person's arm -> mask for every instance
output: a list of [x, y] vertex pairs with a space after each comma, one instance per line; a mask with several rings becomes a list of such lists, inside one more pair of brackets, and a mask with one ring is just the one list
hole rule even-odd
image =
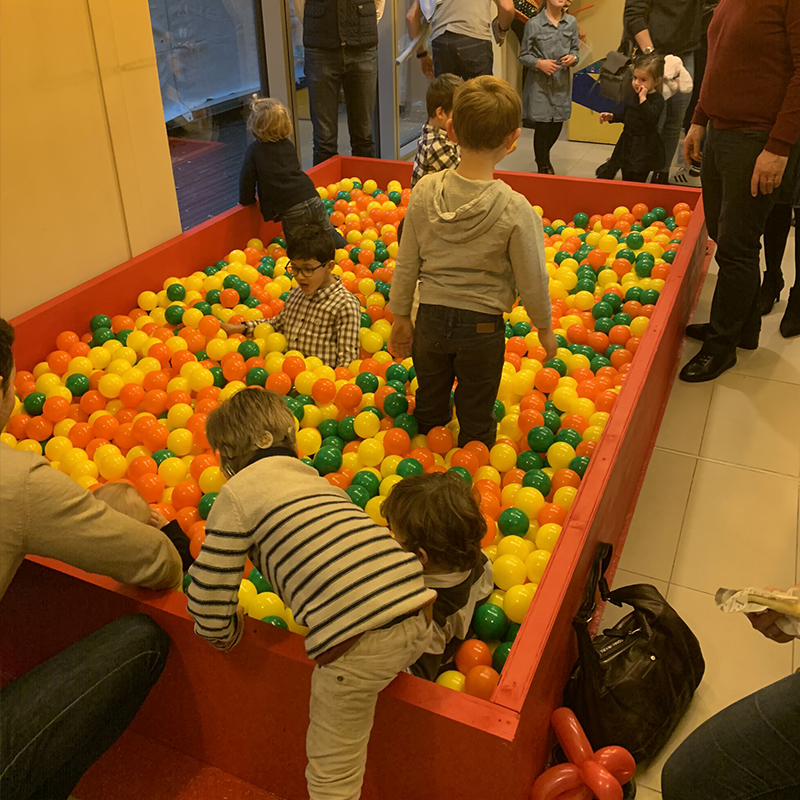
[[770, 194], [780, 186], [788, 161], [790, 150], [800, 135], [800, 3], [787, 3], [785, 21], [787, 36], [790, 44], [793, 73], [788, 85], [781, 109], [771, 130], [769, 139], [764, 149], [757, 159], [751, 181], [751, 194], [755, 197], [759, 191], [763, 194]]
[[[579, 58], [579, 49], [580, 45], [577, 22], [574, 17], [570, 17], [571, 26], [570, 33], [570, 51], [566, 57], [568, 62], [563, 65], [571, 67], [576, 65]], [[562, 63], [564, 63], [564, 59], [562, 57]]]
[[[532, 208], [528, 207], [519, 214], [519, 218], [511, 233], [508, 249], [510, 264], [521, 300], [533, 324], [541, 335], [544, 331], [546, 337], [552, 336], [552, 310], [549, 293], [549, 279], [544, 252], [544, 236], [542, 220]], [[542, 340], [543, 345], [549, 350], [548, 346]]]
[[497, 18], [500, 28], [503, 33], [507, 33], [515, 17], [515, 10], [513, 0], [495, 0], [497, 8]]
[[72, 479], [54, 469], [43, 458], [31, 468], [25, 489], [26, 495], [21, 500], [25, 505], [28, 518], [24, 548], [28, 554], [56, 559], [88, 572], [109, 576], [117, 581], [156, 590], [180, 587], [183, 576], [181, 558], [167, 536], [155, 527], [139, 522], [113, 509], [76, 484]]
[[634, 38], [639, 48], [644, 51], [654, 48], [649, 28], [649, 18], [652, 0], [626, 0], [623, 17], [624, 30]]
[[413, 337], [413, 326], [411, 320], [411, 313], [415, 291], [419, 277], [422, 261], [419, 250], [419, 244], [413, 220], [413, 210], [418, 201], [420, 189], [416, 188], [412, 194], [404, 221], [402, 242], [398, 252], [391, 288], [389, 306], [395, 317], [389, 342], [390, 353], [404, 357], [409, 354]]
[[[415, 0], [408, 12], [406, 16], [406, 21], [409, 38], [412, 42], [419, 36], [422, 29], [423, 17], [419, 0]], [[432, 58], [428, 52], [424, 41], [420, 41], [417, 47], [417, 54], [423, 74], [430, 79], [434, 79], [434, 71]]]
[[520, 49], [519, 60], [522, 65], [532, 69], [538, 69], [548, 75], [554, 74], [559, 68], [559, 64], [555, 60], [549, 59], [545, 59], [537, 41], [536, 33], [538, 29], [538, 23], [534, 17], [526, 23], [524, 30], [523, 39]]
[[354, 302], [350, 302], [340, 310], [337, 323], [337, 344], [336, 367], [348, 367], [351, 363], [359, 358], [360, 350], [360, 340], [359, 336], [361, 324], [361, 316], [360, 305], [355, 297], [351, 295]]
[[248, 554], [252, 546], [252, 534], [243, 518], [240, 506], [233, 492], [224, 486], [217, 498], [207, 521], [206, 536], [197, 559], [189, 572], [192, 579], [187, 589], [188, 600], [187, 609], [194, 620], [196, 634], [219, 649], [228, 650], [238, 642], [242, 633], [241, 617], [237, 612], [239, 588]]
[[654, 128], [657, 127], [665, 105], [665, 101], [661, 93], [657, 92], [646, 96], [645, 100], [637, 105], [637, 112], [646, 124]]
[[248, 148], [246, 152], [245, 157], [240, 176], [240, 196], [239, 201], [241, 205], [253, 205], [256, 201], [256, 190], [257, 174], [252, 149]]

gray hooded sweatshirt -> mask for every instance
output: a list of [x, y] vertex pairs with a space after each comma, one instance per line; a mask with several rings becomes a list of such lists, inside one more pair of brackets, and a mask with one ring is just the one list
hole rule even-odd
[[467, 180], [452, 169], [422, 177], [411, 194], [391, 287], [390, 308], [396, 314], [410, 316], [415, 288], [419, 280], [419, 303], [451, 307], [490, 314], [510, 312], [518, 295], [536, 328], [550, 328], [551, 308], [545, 264], [543, 223], [524, 196], [514, 191], [501, 180], [481, 181]]

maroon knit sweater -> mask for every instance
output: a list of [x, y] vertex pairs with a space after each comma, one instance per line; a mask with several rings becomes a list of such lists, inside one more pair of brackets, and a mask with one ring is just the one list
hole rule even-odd
[[800, 0], [721, 0], [715, 11], [708, 32], [708, 61], [693, 122], [705, 126], [709, 121], [718, 129], [760, 130], [771, 132], [766, 150], [785, 157], [800, 135]]

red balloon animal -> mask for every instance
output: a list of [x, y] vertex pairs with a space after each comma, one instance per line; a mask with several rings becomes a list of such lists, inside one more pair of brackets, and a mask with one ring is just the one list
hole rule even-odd
[[555, 710], [551, 718], [551, 723], [558, 739], [570, 763], [554, 766], [542, 774], [534, 783], [530, 796], [531, 800], [591, 800], [596, 797], [600, 800], [623, 800], [622, 784], [627, 783], [635, 773], [636, 765], [632, 755], [622, 747], [614, 746], [606, 747], [594, 753], [584, 732], [573, 712], [563, 707]]

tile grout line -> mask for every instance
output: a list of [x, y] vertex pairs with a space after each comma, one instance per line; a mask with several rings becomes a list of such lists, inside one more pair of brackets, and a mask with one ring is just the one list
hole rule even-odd
[[675, 454], [689, 457], [707, 463], [728, 466], [773, 477], [783, 478], [794, 482], [800, 484], [800, 476], [793, 475], [750, 466], [694, 454], [672, 448], [665, 447], [657, 445], [655, 449]]
[[672, 579], [675, 571], [678, 554], [683, 536], [684, 528], [688, 511], [690, 499], [691, 497], [699, 459], [695, 459], [692, 472], [686, 503], [682, 517], [679, 533], [672, 561], [668, 582], [668, 592], [673, 583]]

